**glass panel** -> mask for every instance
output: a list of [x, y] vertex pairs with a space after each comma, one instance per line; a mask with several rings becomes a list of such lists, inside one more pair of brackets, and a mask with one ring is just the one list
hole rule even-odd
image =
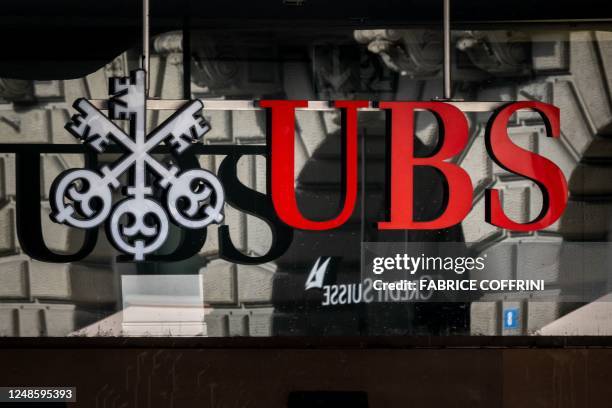
[[[262, 28], [246, 30], [193, 30], [190, 34], [190, 67], [183, 67], [182, 33], [168, 32], [154, 38], [150, 77], [150, 97], [162, 100], [184, 99], [185, 88], [204, 103], [203, 115], [211, 127], [201, 146], [179, 156], [169, 142], [150, 156], [167, 167], [204, 168], [220, 179], [225, 191], [224, 220], [192, 231], [170, 222], [168, 240], [146, 263], [125, 256], [106, 239], [105, 228], [100, 227], [96, 246], [72, 263], [42, 261], [35, 243], [38, 219], [18, 222], [17, 213], [40, 214], [41, 236], [49, 249], [65, 256], [87, 246], [89, 233], [51, 221], [52, 186], [62, 172], [98, 161], [98, 167], [115, 165], [124, 153], [118, 145], [96, 156], [63, 128], [75, 112], [71, 105], [78, 98], [106, 100], [109, 96], [108, 80], [137, 69], [137, 54], [129, 50], [86, 78], [61, 81], [0, 80], [0, 221], [0, 336], [136, 336], [451, 335], [523, 335], [610, 334], [609, 308], [609, 204], [608, 171], [612, 156], [608, 135], [612, 118], [611, 77], [612, 37], [608, 31], [524, 30], [453, 31], [452, 38], [453, 97], [462, 102], [541, 101], [560, 108], [560, 138], [547, 138], [547, 123], [534, 111], [522, 110], [512, 116], [507, 130], [513, 143], [551, 160], [568, 180], [570, 199], [560, 220], [536, 233], [503, 230], [485, 221], [487, 188], [499, 189], [503, 207], [510, 220], [524, 224], [538, 217], [546, 198], [535, 181], [515, 174], [491, 160], [485, 140], [492, 112], [464, 112], [469, 125], [468, 144], [451, 160], [467, 171], [473, 186], [472, 209], [460, 224], [439, 230], [383, 230], [376, 223], [388, 220], [390, 194], [388, 116], [377, 108], [358, 112], [358, 196], [353, 213], [346, 223], [331, 230], [311, 231], [289, 228], [274, 215], [270, 194], [267, 149], [270, 119], [264, 110], [237, 104], [223, 109], [214, 108], [219, 101], [304, 100], [430, 101], [442, 96], [442, 45], [440, 32], [428, 29]], [[338, 110], [297, 110], [294, 167], [297, 204], [304, 217], [320, 221], [336, 217], [343, 203], [342, 117]], [[415, 169], [414, 220], [433, 220], [445, 211], [445, 178], [432, 168]], [[375, 284], [422, 280], [425, 275], [451, 281], [474, 280], [477, 290], [445, 288], [426, 299], [398, 289], [377, 290]], [[442, 141], [440, 127], [433, 113], [419, 110], [414, 117], [414, 154], [423, 157], [434, 154]], [[392, 259], [434, 259], [450, 257], [453, 265], [412, 272]], [[147, 127], [151, 132], [175, 112], [174, 108], [147, 112]], [[28, 182], [40, 179], [40, 197], [26, 202], [18, 200]], [[164, 202], [168, 192], [151, 176], [152, 198]], [[485, 259], [483, 269], [457, 267], [458, 259]], [[127, 192], [113, 189], [113, 203], [118, 203]], [[482, 288], [482, 282], [496, 280], [506, 286]], [[19, 157], [14, 145], [31, 144]], [[125, 133], [130, 129], [128, 121], [115, 121]], [[128, 174], [121, 174], [119, 184], [130, 184]], [[384, 266], [383, 272], [374, 273], [375, 261]], [[445, 138], [452, 138], [457, 129], [446, 129]], [[519, 281], [537, 286], [516, 286]]]

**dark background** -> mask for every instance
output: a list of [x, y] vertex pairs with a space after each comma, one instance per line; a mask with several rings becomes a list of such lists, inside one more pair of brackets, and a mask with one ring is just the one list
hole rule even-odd
[[[7, 39], [2, 45], [2, 58], [0, 62], [0, 77], [43, 80], [77, 78], [96, 70], [124, 51], [141, 44], [141, 0], [55, 0], [4, 0], [0, 13], [0, 38]], [[382, 24], [386, 27], [428, 26], [441, 28], [442, 16], [442, 0], [257, 0], [212, 1], [194, 0], [150, 0], [151, 34], [182, 28], [187, 25], [192, 28], [269, 27], [310, 27], [314, 25], [358, 28], [376, 27]], [[592, 28], [610, 21], [612, 5], [606, 0], [562, 1], [541, 0], [537, 1], [453, 0], [450, 5], [453, 28], [476, 29], [504, 22], [513, 27], [539, 22], [538, 30], [561, 24], [575, 26], [586, 23]]]
[[0, 352], [3, 368], [0, 372], [1, 385], [77, 386], [77, 403], [66, 406], [91, 407], [345, 407], [445, 407], [609, 407], [612, 400], [612, 390], [609, 386], [609, 372], [612, 365], [612, 343], [607, 338], [468, 338], [420, 338], [351, 339], [347, 338], [311, 339], [122, 339], [22, 339], [6, 340]]

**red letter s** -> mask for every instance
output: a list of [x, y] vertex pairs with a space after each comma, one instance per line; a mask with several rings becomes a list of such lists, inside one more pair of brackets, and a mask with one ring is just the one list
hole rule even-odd
[[515, 112], [521, 109], [531, 109], [536, 111], [542, 116], [546, 126], [548, 137], [558, 138], [560, 134], [560, 126], [559, 109], [552, 105], [540, 102], [530, 101], [509, 104], [500, 109], [493, 117], [490, 122], [486, 137], [487, 150], [492, 159], [500, 166], [513, 173], [521, 175], [534, 181], [540, 188], [544, 198], [541, 212], [533, 221], [524, 224], [514, 222], [505, 215], [500, 200], [498, 190], [490, 189], [486, 190], [486, 221], [496, 226], [507, 229], [526, 232], [540, 230], [554, 223], [562, 214], [566, 206], [568, 198], [568, 190], [567, 183], [562, 172], [553, 162], [539, 155], [516, 146], [510, 138], [507, 132], [507, 125], [510, 118]]

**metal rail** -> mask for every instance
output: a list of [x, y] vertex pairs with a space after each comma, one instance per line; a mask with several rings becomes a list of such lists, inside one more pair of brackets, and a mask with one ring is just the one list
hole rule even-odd
[[[92, 149], [84, 144], [78, 143], [66, 143], [62, 144], [48, 143], [0, 143], [0, 153], [33, 154], [96, 154]], [[268, 151], [266, 144], [204, 144], [194, 143], [189, 147], [189, 151], [195, 155], [229, 155], [233, 154], [254, 155], [266, 155]], [[171, 154], [175, 151], [172, 146], [164, 145], [154, 147], [150, 152], [152, 154]], [[105, 149], [104, 154], [121, 154], [125, 153], [125, 149], [115, 144], [110, 144]]]
[[444, 91], [444, 99], [448, 100], [452, 98], [451, 77], [451, 41], [450, 18], [450, 0], [443, 0], [443, 30], [444, 54], [443, 69]]
[[[213, 111], [255, 111], [264, 110], [258, 104], [258, 100], [230, 100], [208, 99], [201, 99], [204, 105], [204, 110]], [[508, 102], [495, 101], [483, 102], [445, 101], [444, 102], [452, 105], [465, 112], [489, 112], [493, 111]], [[177, 110], [189, 101], [185, 100], [155, 99], [147, 99], [147, 110]], [[335, 109], [329, 101], [308, 101], [308, 108], [297, 108], [297, 110], [320, 111], [330, 111]], [[98, 109], [103, 110], [107, 110], [107, 100], [96, 99], [89, 101]], [[362, 111], [380, 111], [376, 102], [370, 102], [367, 108], [359, 109]]]
[[148, 98], [149, 93], [149, 89], [150, 77], [149, 73], [150, 61], [150, 46], [149, 5], [149, 0], [143, 0], [142, 7], [143, 7], [142, 20], [142, 51], [143, 53], [141, 63], [141, 67], [145, 72], [145, 94]]

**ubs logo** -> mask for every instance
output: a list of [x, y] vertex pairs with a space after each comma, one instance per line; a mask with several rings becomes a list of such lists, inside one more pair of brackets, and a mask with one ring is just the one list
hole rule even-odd
[[[267, 143], [263, 145], [215, 145], [200, 143], [211, 126], [201, 117], [202, 101], [187, 101], [176, 113], [149, 134], [145, 135], [146, 105], [144, 86], [145, 71], [137, 70], [128, 78], [112, 78], [110, 82], [109, 116], [105, 116], [87, 100], [78, 99], [73, 106], [79, 111], [65, 127], [84, 144], [26, 144], [0, 145], [0, 152], [15, 154], [16, 171], [16, 227], [21, 249], [34, 259], [47, 262], [73, 262], [85, 258], [95, 247], [99, 228], [103, 223], [110, 241], [121, 252], [118, 261], [179, 261], [197, 255], [207, 239], [207, 226], [218, 223], [219, 256], [227, 261], [242, 264], [258, 264], [272, 261], [284, 254], [292, 242], [294, 229], [310, 231], [332, 230], [345, 224], [354, 212], [358, 191], [358, 115], [360, 110], [377, 109], [386, 112], [387, 133], [385, 216], [377, 222], [379, 230], [444, 229], [460, 223], [471, 210], [473, 187], [469, 174], [451, 160], [467, 147], [469, 136], [468, 123], [464, 113], [451, 102], [403, 102], [335, 101], [325, 107], [340, 111], [342, 127], [342, 204], [338, 214], [328, 219], [309, 219], [302, 214], [296, 199], [295, 151], [296, 109], [308, 109], [312, 102], [289, 100], [261, 100], [257, 105], [267, 112]], [[483, 221], [505, 229], [520, 231], [537, 231], [554, 223], [562, 215], [568, 200], [567, 183], [560, 169], [550, 160], [514, 144], [507, 132], [509, 120], [518, 110], [532, 110], [540, 115], [550, 138], [560, 138], [559, 108], [537, 101], [501, 103], [488, 120], [485, 141], [489, 157], [507, 171], [536, 183], [544, 196], [541, 213], [529, 222], [519, 223], [509, 218], [502, 208], [499, 191], [489, 188], [485, 192], [486, 215]], [[85, 237], [80, 249], [70, 254], [53, 252], [43, 238], [41, 214], [40, 154], [82, 154], [86, 160], [84, 168], [67, 170], [54, 181], [50, 194], [53, 221], [85, 230]], [[223, 213], [224, 204], [265, 221], [273, 236], [272, 244], [265, 255], [255, 255], [238, 250], [232, 241]], [[414, 169], [419, 166], [435, 168], [443, 180], [446, 196], [441, 213], [433, 220], [415, 221], [414, 199]], [[414, 149], [414, 117], [416, 111], [429, 111], [438, 121], [439, 141], [432, 154], [426, 157], [416, 156]], [[245, 155], [264, 155], [267, 165], [265, 194], [242, 184], [237, 175], [237, 162]], [[199, 155], [224, 156], [216, 175], [199, 167]], [[117, 154], [122, 156], [109, 165], [99, 165], [99, 153]], [[180, 231], [180, 238], [167, 248], [173, 223]], [[128, 120], [130, 130], [126, 133], [112, 120]], [[171, 164], [160, 161], [158, 155], [172, 156]]]
[[[164, 141], [169, 141], [175, 153], [180, 155], [194, 142], [199, 142], [211, 126], [201, 117], [202, 101], [190, 101], [148, 135], [145, 134], [146, 108], [145, 83], [145, 70], [136, 70], [129, 78], [112, 78], [110, 82], [109, 118], [105, 116], [85, 99], [78, 99], [73, 106], [79, 111], [66, 126], [67, 130], [97, 153], [103, 153], [110, 143], [115, 142], [128, 152], [111, 166], [102, 166], [98, 172], [92, 169], [70, 169], [61, 174], [52, 185], [51, 193], [52, 219], [56, 222], [83, 229], [95, 228], [105, 222], [108, 237], [119, 250], [132, 255], [136, 261], [144, 260], [145, 256], [159, 249], [166, 241], [169, 231], [169, 217], [182, 228], [200, 229], [223, 220], [224, 193], [220, 182], [214, 174], [202, 169], [193, 169], [182, 171], [175, 165], [166, 166], [151, 155], [151, 151]], [[128, 197], [113, 205], [113, 191], [121, 187], [120, 177], [130, 171], [131, 184], [121, 190]], [[153, 190], [149, 184], [150, 174], [154, 177], [163, 194], [162, 204], [152, 198]], [[130, 121], [129, 136], [109, 119]]]

